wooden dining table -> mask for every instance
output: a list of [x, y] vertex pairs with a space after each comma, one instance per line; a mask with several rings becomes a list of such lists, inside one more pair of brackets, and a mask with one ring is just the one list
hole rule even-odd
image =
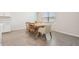
[[36, 23], [30, 22], [26, 22], [26, 24], [29, 24], [29, 28], [30, 32], [37, 32], [39, 28], [42, 28], [46, 26], [48, 24], [44, 23], [40, 22], [42, 23]]

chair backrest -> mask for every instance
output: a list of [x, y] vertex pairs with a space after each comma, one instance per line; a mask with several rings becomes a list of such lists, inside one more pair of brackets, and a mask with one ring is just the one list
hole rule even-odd
[[51, 32], [51, 24], [47, 24], [45, 27], [45, 32], [47, 33]]
[[43, 34], [50, 33], [51, 31], [51, 24], [48, 24], [43, 27], [44, 28], [39, 28], [39, 30], [37, 30]]

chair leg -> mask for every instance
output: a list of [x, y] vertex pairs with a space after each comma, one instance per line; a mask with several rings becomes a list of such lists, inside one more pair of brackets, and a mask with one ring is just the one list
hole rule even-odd
[[51, 40], [52, 38], [52, 33], [50, 32]]
[[36, 38], [38, 38], [40, 33], [39, 32], [35, 32], [37, 33], [34, 33]]
[[47, 34], [43, 34], [42, 38], [43, 36], [45, 39], [46, 40], [47, 40], [46, 35]]

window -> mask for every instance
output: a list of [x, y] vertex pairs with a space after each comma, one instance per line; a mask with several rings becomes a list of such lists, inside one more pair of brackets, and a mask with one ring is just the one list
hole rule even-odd
[[54, 12], [45, 12], [41, 13], [44, 14], [42, 16], [44, 20], [42, 21], [49, 22], [53, 22], [56, 16], [56, 13]]

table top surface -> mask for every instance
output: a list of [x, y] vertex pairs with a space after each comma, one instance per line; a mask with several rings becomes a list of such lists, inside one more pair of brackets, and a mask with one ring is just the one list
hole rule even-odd
[[28, 24], [38, 26], [45, 26], [49, 24], [47, 23], [43, 23], [45, 22], [38, 23], [30, 22], [26, 22], [26, 24]]

